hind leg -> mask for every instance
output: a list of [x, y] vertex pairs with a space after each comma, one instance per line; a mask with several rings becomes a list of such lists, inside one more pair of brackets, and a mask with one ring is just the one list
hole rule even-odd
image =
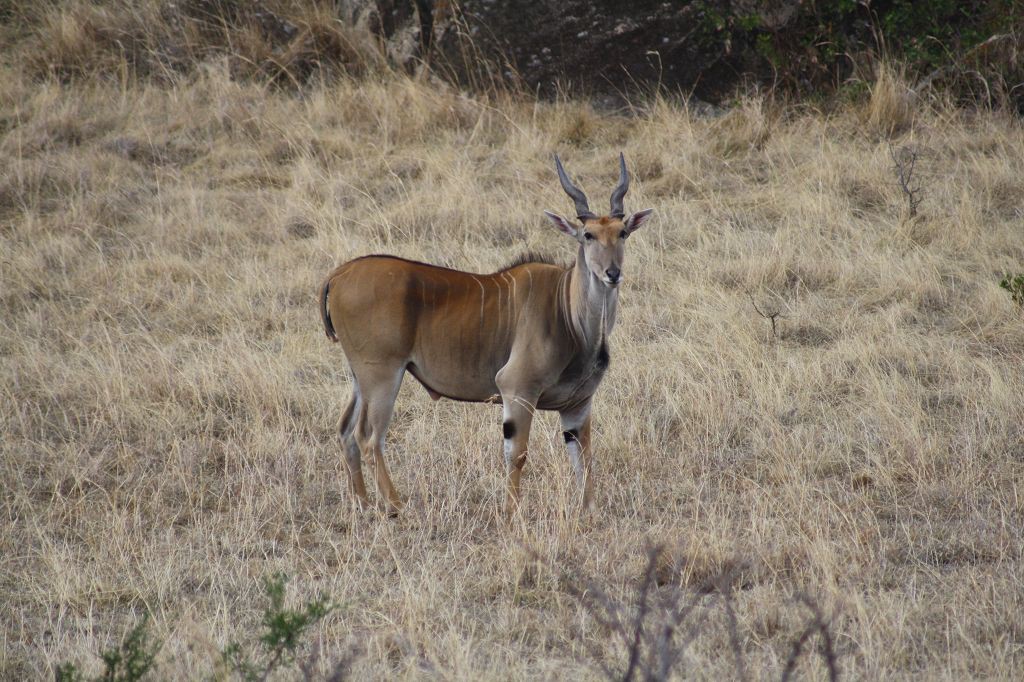
[[358, 385], [354, 385], [352, 396], [340, 419], [338, 428], [344, 451], [344, 462], [349, 481], [349, 486], [354, 498], [361, 508], [366, 508], [368, 504], [366, 488], [361, 466], [361, 453], [355, 437], [356, 424], [361, 404]]
[[392, 482], [383, 456], [385, 435], [393, 413], [394, 403], [405, 372], [404, 366], [389, 368], [378, 365], [372, 365], [361, 368], [353, 368], [357, 376], [360, 389], [360, 405], [355, 427], [355, 438], [362, 453], [373, 461], [375, 477], [378, 490], [386, 504], [387, 511], [394, 516], [404, 505]]

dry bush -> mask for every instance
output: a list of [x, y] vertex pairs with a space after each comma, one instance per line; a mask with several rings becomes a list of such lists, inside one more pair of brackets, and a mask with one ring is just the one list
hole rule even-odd
[[734, 155], [762, 149], [769, 138], [778, 113], [772, 110], [772, 102], [765, 96], [755, 95], [742, 98], [718, 120], [713, 141], [719, 154], [727, 158]]
[[[580, 574], [578, 569], [560, 569], [558, 579], [564, 590], [578, 600], [593, 621], [617, 641], [611, 649], [595, 647], [590, 654], [590, 663], [601, 671], [607, 679], [627, 682], [636, 678], [651, 681], [674, 679], [677, 673], [685, 673], [684, 661], [688, 650], [708, 628], [710, 619], [717, 615], [723, 618], [734, 667], [728, 676], [733, 679], [750, 680], [744, 642], [752, 634], [741, 631], [735, 611], [735, 588], [750, 589], [744, 582], [744, 562], [732, 559], [700, 578], [695, 590], [681, 589], [676, 579], [666, 576], [666, 567], [679, 561], [661, 546], [647, 548], [645, 566], [629, 602], [621, 602], [607, 592], [596, 579]], [[783, 682], [789, 679], [800, 663], [808, 641], [814, 636], [820, 637], [820, 653], [829, 681], [834, 682], [838, 679], [839, 662], [830, 625], [832, 618], [827, 618], [815, 600], [804, 594], [797, 594], [793, 599], [807, 608], [812, 615], [793, 640], [780, 677]], [[531, 553], [536, 560], [544, 561], [537, 553]]]
[[865, 122], [871, 132], [883, 137], [891, 137], [899, 135], [913, 125], [917, 107], [917, 95], [910, 87], [905, 73], [898, 67], [880, 60], [877, 65], [873, 81], [869, 84], [869, 95], [864, 114]]
[[[39, 80], [11, 65], [0, 70], [0, 429], [0, 529], [1, 671], [6, 678], [48, 677], [61, 661], [91, 661], [145, 612], [162, 647], [157, 668], [172, 679], [213, 676], [212, 657], [260, 617], [262, 576], [284, 570], [298, 596], [329, 592], [339, 605], [338, 618], [319, 623], [311, 634], [325, 675], [340, 642], [360, 642], [353, 678], [591, 678], [590, 651], [621, 652], [612, 633], [588, 624], [585, 610], [548, 573], [524, 566], [523, 542], [556, 566], [577, 567], [620, 603], [629, 603], [647, 541], [680, 547], [661, 578], [691, 590], [720, 570], [738, 571], [731, 604], [750, 675], [781, 677], [808, 616], [790, 597], [804, 591], [828, 607], [841, 674], [855, 679], [1011, 678], [1022, 666], [1022, 510], [1019, 492], [1024, 436], [1024, 331], [1019, 308], [998, 284], [1024, 260], [1020, 229], [1024, 142], [1019, 119], [997, 113], [879, 107], [878, 128], [865, 131], [865, 108], [858, 103], [823, 115], [750, 102], [727, 124], [664, 100], [626, 115], [598, 113], [579, 103], [470, 98], [433, 83], [389, 76], [307, 89], [299, 96], [233, 76], [231, 63], [215, 58], [167, 84], [96, 79]], [[597, 203], [614, 181], [620, 148], [637, 172], [627, 207], [655, 206], [657, 218], [631, 239], [609, 373], [595, 401], [598, 510], [581, 517], [556, 418], [538, 415], [524, 485], [524, 514], [510, 527], [498, 520], [503, 491], [498, 408], [431, 400], [408, 383], [399, 396], [387, 457], [408, 506], [395, 521], [352, 510], [334, 427], [349, 390], [344, 358], [323, 337], [315, 306], [317, 284], [337, 262], [365, 253], [388, 252], [475, 271], [492, 271], [525, 249], [571, 260], [575, 247], [544, 223], [540, 211], [568, 206], [550, 164], [557, 150]], [[913, 143], [929, 150], [928, 204], [908, 233], [893, 207], [900, 197], [881, 135], [913, 120]], [[718, 611], [682, 657], [689, 678], [724, 679], [736, 670], [728, 618]], [[786, 305], [774, 339], [746, 293], [770, 292]], [[823, 677], [821, 663], [805, 654], [793, 674]]]

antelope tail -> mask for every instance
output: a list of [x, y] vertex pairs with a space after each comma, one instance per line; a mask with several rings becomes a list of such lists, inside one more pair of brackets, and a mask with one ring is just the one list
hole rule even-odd
[[320, 310], [322, 319], [327, 337], [333, 342], [337, 342], [338, 340], [330, 315], [328, 308], [328, 297], [331, 278], [328, 278], [323, 285], [320, 298]]

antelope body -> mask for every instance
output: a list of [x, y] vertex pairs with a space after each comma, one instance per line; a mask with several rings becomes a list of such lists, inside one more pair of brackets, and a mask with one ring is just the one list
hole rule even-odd
[[433, 398], [502, 403], [504, 452], [508, 476], [508, 510], [518, 505], [520, 476], [525, 463], [531, 423], [535, 409], [557, 410], [585, 507], [592, 501], [591, 456], [591, 400], [609, 363], [608, 336], [614, 326], [625, 239], [649, 218], [651, 208], [625, 217], [621, 203], [629, 183], [624, 160], [620, 154], [620, 182], [612, 196], [610, 215], [600, 217], [590, 212], [585, 195], [569, 181], [557, 156], [556, 165], [563, 188], [576, 202], [578, 225], [557, 214], [544, 211], [554, 225], [578, 242], [575, 265], [567, 268], [529, 259], [492, 274], [467, 273], [390, 256], [366, 256], [343, 264], [330, 274], [321, 289], [321, 313], [328, 338], [341, 343], [353, 373], [353, 393], [339, 424], [351, 489], [362, 506], [368, 502], [361, 466], [362, 455], [372, 459], [378, 488], [392, 513], [403, 504], [390, 479], [383, 457], [384, 438], [404, 374], [409, 371]]

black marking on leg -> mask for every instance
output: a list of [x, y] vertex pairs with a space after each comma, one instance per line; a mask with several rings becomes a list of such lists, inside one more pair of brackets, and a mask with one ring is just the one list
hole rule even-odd
[[577, 429], [571, 429], [563, 432], [563, 437], [566, 443], [570, 443], [574, 440], [578, 440], [579, 436], [579, 433]]
[[513, 421], [507, 421], [503, 423], [503, 435], [505, 439], [510, 439], [514, 437], [516, 430], [515, 425]]
[[597, 367], [602, 370], [606, 369], [610, 363], [610, 355], [606, 343], [602, 342], [598, 352], [597, 361]]

